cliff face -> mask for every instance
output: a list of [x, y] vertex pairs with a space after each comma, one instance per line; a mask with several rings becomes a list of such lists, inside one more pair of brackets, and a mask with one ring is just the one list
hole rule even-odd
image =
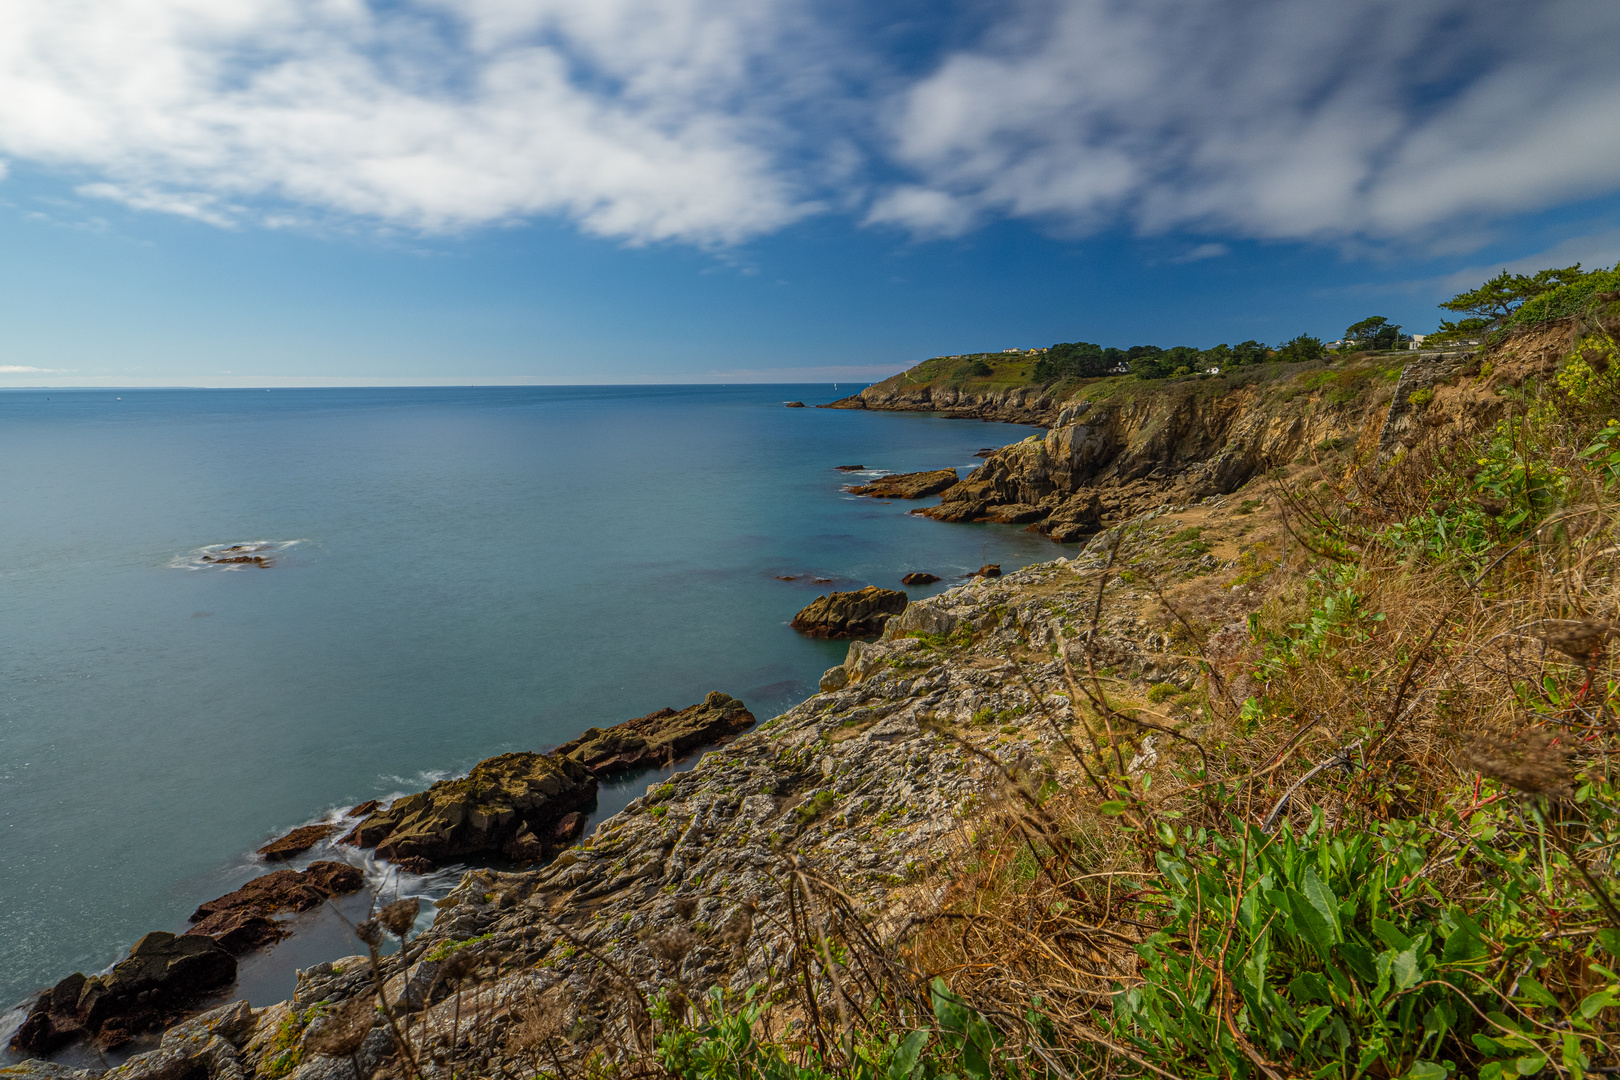
[[[1024, 522], [1065, 542], [1096, 531], [1105, 520], [1163, 503], [1230, 493], [1267, 469], [1339, 453], [1367, 438], [1377, 439], [1403, 367], [1370, 358], [1341, 365], [1267, 366], [1226, 377], [1150, 384], [1113, 380], [1082, 390], [1065, 403], [1010, 391], [990, 407], [1006, 411], [1018, 400], [1029, 415], [1048, 414], [1051, 431], [997, 451], [963, 481], [943, 493], [943, 504], [919, 512], [942, 520]], [[887, 392], [875, 396], [888, 403], [909, 398]]]

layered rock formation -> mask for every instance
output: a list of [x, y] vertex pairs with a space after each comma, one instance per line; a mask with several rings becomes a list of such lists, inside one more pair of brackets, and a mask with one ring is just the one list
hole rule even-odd
[[800, 611], [791, 622], [792, 627], [807, 636], [836, 639], [877, 636], [889, 618], [905, 609], [908, 599], [904, 592], [868, 586], [858, 591], [836, 592], [819, 597]]
[[440, 865], [473, 856], [499, 854], [510, 846], [527, 858], [535, 838], [546, 838], [565, 814], [594, 807], [597, 785], [595, 776], [574, 758], [547, 756], [531, 752], [515, 752], [482, 761], [463, 779], [437, 782], [428, 791], [405, 797], [366, 817], [342, 842], [375, 848], [378, 856], [393, 861], [413, 860], [412, 866]]
[[956, 484], [959, 478], [955, 468], [888, 475], [867, 484], [852, 485], [845, 489], [853, 494], [877, 498], [917, 499], [939, 493]]
[[607, 728], [589, 728], [582, 735], [556, 748], [552, 754], [576, 759], [597, 775], [665, 766], [701, 747], [716, 744], [753, 726], [755, 718], [741, 701], [719, 691], [713, 691], [700, 703], [679, 711], [668, 708]]
[[316, 824], [298, 828], [257, 850], [257, 854], [269, 861], [285, 861], [307, 851], [336, 831], [338, 826], [331, 824]]

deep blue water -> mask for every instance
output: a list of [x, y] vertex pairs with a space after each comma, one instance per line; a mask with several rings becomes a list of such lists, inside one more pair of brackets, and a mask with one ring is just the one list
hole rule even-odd
[[[911, 569], [953, 579], [988, 561], [1012, 568], [1058, 555], [1056, 547], [1015, 527], [944, 525], [841, 492], [840, 463], [897, 471], [976, 464], [973, 451], [1021, 438], [1031, 430], [914, 415], [782, 408], [783, 399], [831, 400], [830, 386], [0, 392], [0, 1008], [74, 970], [100, 970], [149, 929], [179, 929], [193, 907], [261, 871], [246, 856], [275, 833], [361, 800], [414, 789], [503, 751], [538, 748], [666, 705], [681, 708], [717, 688], [742, 698], [762, 720], [804, 697], [846, 646], [800, 638], [786, 621], [820, 591], [871, 583], [892, 587]], [[196, 568], [207, 546], [260, 541], [289, 544], [271, 569]], [[837, 579], [830, 587], [774, 579], [805, 574]]]

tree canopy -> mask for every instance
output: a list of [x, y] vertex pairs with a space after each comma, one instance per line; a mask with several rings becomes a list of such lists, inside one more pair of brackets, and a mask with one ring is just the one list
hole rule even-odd
[[1384, 316], [1373, 316], [1358, 321], [1346, 329], [1344, 336], [1347, 342], [1352, 342], [1357, 349], [1393, 349], [1400, 339], [1400, 325], [1391, 323]]

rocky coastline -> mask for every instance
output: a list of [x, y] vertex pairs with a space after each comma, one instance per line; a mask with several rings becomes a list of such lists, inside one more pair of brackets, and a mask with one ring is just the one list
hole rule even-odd
[[[811, 698], [762, 724], [726, 694], [582, 735], [549, 754], [509, 754], [480, 764], [469, 776], [375, 809], [345, 839], [387, 857], [433, 865], [491, 853], [532, 867], [470, 870], [409, 949], [372, 967], [362, 954], [302, 970], [293, 999], [256, 1011], [236, 1002], [169, 1027], [158, 1048], [104, 1074], [34, 1060], [0, 1070], [4, 1080], [153, 1080], [204, 1074], [213, 1080], [317, 1080], [406, 1075], [394, 1038], [378, 1023], [347, 1056], [321, 1052], [319, 1017], [377, 992], [409, 1022], [424, 1078], [457, 1060], [488, 1076], [524, 1067], [513, 1033], [545, 1001], [573, 1028], [587, 1029], [616, 1004], [609, 984], [627, 981], [648, 994], [675, 985], [691, 996], [715, 986], [738, 992], [779, 975], [793, 960], [784, 880], [811, 870], [834, 881], [891, 937], [940, 900], [946, 886], [932, 873], [964, 842], [975, 810], [994, 797], [999, 769], [1039, 766], [1065, 737], [1065, 662], [1081, 632], [1092, 636], [1093, 650], [1128, 685], [1189, 689], [1201, 672], [1175, 649], [1170, 622], [1146, 614], [1151, 588], [1118, 569], [1151, 552], [1157, 579], [1221, 598], [1210, 616], [1241, 625], [1253, 579], [1286, 547], [1285, 531], [1267, 509], [1262, 480], [1279, 469], [1311, 469], [1340, 452], [1397, 447], [1410, 431], [1473, 430], [1495, 415], [1485, 389], [1449, 385], [1467, 358], [1397, 372], [1254, 382], [1204, 392], [1196, 382], [1150, 398], [1060, 401], [1031, 389], [976, 396], [878, 387], [825, 407], [919, 410], [1048, 427], [1046, 434], [991, 452], [978, 470], [939, 489], [941, 504], [919, 511], [937, 520], [1021, 523], [1060, 542], [1082, 541], [1079, 553], [996, 578], [984, 572], [932, 598], [898, 605], [860, 633]], [[576, 843], [599, 772], [639, 768], [719, 742], [694, 769], [659, 783]], [[222, 914], [238, 920], [219, 936], [177, 946], [216, 990], [231, 954], [225, 935], [249, 941], [266, 912], [246, 901], [199, 910], [200, 926]], [[49, 1042], [89, 1034], [82, 974], [45, 993], [28, 1020]], [[138, 1023], [157, 1028], [178, 1021], [201, 995], [169, 999], [147, 985]], [[187, 936], [151, 935], [121, 965], [150, 968]], [[1137, 748], [1132, 771], [1153, 769], [1152, 735]], [[1419, 406], [1407, 386], [1440, 388]]]

